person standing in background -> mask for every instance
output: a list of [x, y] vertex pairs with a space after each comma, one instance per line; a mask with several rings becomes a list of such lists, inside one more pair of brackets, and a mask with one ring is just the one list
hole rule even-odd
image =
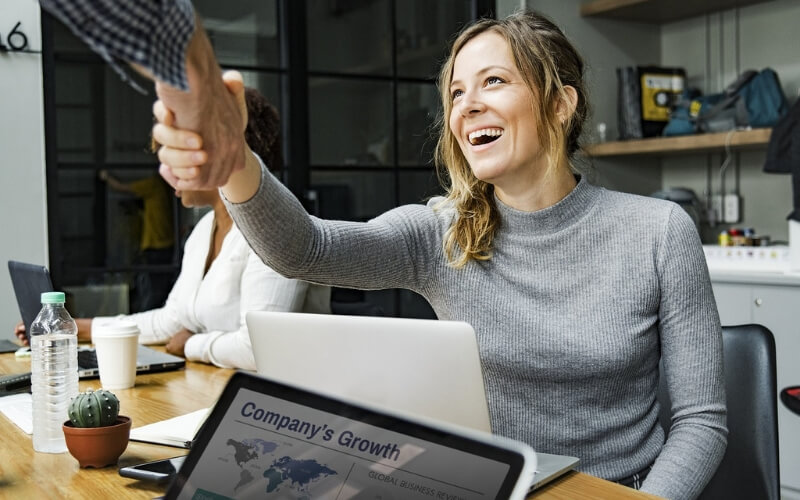
[[175, 255], [174, 220], [170, 188], [159, 175], [155, 175], [129, 182], [123, 182], [110, 174], [108, 170], [104, 169], [98, 172], [98, 178], [115, 191], [131, 194], [142, 201], [140, 239], [138, 252], [133, 264], [147, 268], [136, 273], [131, 301], [131, 311], [135, 312], [147, 310], [160, 306], [165, 301], [175, 277], [173, 271], [152, 269], [152, 266], [167, 266], [173, 263]]

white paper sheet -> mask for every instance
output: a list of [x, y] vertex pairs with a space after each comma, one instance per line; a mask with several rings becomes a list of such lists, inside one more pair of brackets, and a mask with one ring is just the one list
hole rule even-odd
[[32, 397], [30, 393], [21, 393], [0, 398], [0, 411], [11, 421], [27, 434], [31, 435], [33, 430], [32, 419]]
[[130, 439], [132, 440], [185, 448], [189, 448], [197, 432], [209, 414], [211, 408], [205, 408], [191, 413], [131, 429], [130, 434]]

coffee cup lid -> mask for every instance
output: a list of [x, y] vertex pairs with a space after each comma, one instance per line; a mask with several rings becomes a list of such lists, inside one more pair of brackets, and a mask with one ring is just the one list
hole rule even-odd
[[129, 320], [111, 318], [106, 320], [98, 321], [93, 322], [92, 329], [92, 337], [99, 336], [121, 336], [138, 335], [140, 332], [136, 323]]

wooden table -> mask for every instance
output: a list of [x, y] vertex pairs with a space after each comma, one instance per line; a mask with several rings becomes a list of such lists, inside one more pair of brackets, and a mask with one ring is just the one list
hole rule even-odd
[[[0, 422], [0, 498], [19, 498], [54, 499], [77, 498], [150, 499], [164, 493], [164, 486], [119, 476], [116, 466], [100, 469], [80, 469], [76, 460], [69, 453], [59, 454], [34, 453], [31, 438], [3, 415]], [[137, 376], [135, 388], [114, 391], [121, 401], [121, 414], [131, 417], [135, 427], [169, 418], [213, 405], [233, 371], [198, 363], [188, 362], [185, 370]], [[656, 498], [598, 478], [577, 472], [571, 472], [532, 494], [528, 499], [539, 500], [637, 499]], [[119, 461], [119, 467], [185, 454], [186, 450], [131, 441]], [[13, 354], [0, 354], [0, 373], [7, 374], [30, 371], [29, 360], [16, 360]], [[99, 380], [80, 381], [81, 390], [100, 387]]]

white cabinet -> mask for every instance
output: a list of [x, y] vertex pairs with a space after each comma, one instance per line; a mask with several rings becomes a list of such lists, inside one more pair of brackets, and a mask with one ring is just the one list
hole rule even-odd
[[[777, 385], [779, 390], [789, 385], [800, 385], [800, 322], [797, 315], [800, 310], [800, 286], [795, 284], [787, 285], [727, 282], [716, 280], [712, 274], [713, 287], [722, 325], [732, 325], [750, 323], [762, 324], [771, 330], [775, 338], [777, 369]], [[800, 417], [790, 411], [778, 400], [778, 409], [780, 472], [783, 498], [786, 500], [795, 498], [800, 499]], [[734, 393], [727, 397], [737, 397]]]

